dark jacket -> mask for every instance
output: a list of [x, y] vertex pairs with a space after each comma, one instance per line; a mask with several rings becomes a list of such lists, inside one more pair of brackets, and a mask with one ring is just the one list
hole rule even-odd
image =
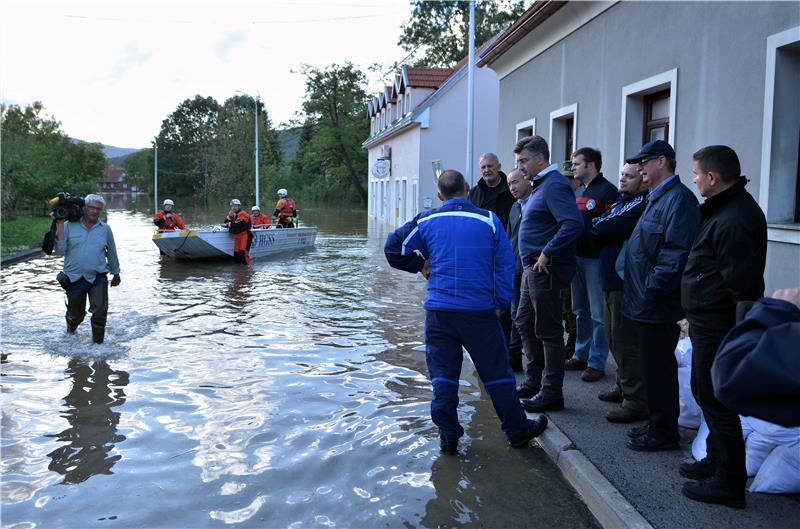
[[592, 220], [598, 217], [608, 210], [617, 199], [619, 194], [615, 186], [605, 179], [601, 172], [585, 187], [581, 186], [576, 192], [576, 203], [584, 221], [584, 230], [577, 242], [576, 253], [577, 257], [596, 258], [600, 256], [601, 247], [596, 238], [591, 237]]
[[509, 213], [515, 200], [508, 187], [505, 173], [499, 171], [500, 183], [493, 188], [489, 187], [483, 178], [479, 179], [477, 184], [469, 191], [469, 200], [476, 206], [480, 208], [492, 211], [498, 216], [504, 228], [507, 226]]
[[542, 175], [537, 175], [533, 181], [533, 190], [523, 208], [519, 232], [519, 250], [521, 258], [525, 262], [543, 252], [550, 258], [558, 262], [574, 265], [576, 240], [583, 230], [583, 220], [577, 208], [573, 191], [569, 182], [558, 170], [552, 170]]
[[728, 332], [716, 355], [711, 372], [715, 396], [727, 408], [741, 415], [751, 416], [787, 427], [800, 427], [800, 319], [800, 309], [787, 301], [769, 298], [762, 298], [756, 302], [741, 322]]
[[616, 269], [616, 263], [623, 244], [630, 236], [647, 203], [647, 190], [633, 195], [622, 194], [609, 210], [593, 220], [589, 232], [594, 244], [601, 246], [600, 256], [601, 272], [601, 285], [604, 291], [618, 291], [623, 290], [623, 279], [618, 276]]
[[740, 301], [753, 301], [762, 297], [764, 292], [764, 274], [767, 246], [767, 228], [765, 216], [757, 203], [745, 189], [747, 181], [743, 176], [734, 186], [708, 199], [700, 206], [701, 222], [682, 277], [681, 289], [682, 305], [691, 324], [708, 328], [728, 330], [735, 324], [736, 304]]
[[523, 205], [521, 201], [516, 201], [512, 206], [509, 213], [508, 222], [505, 228], [508, 235], [517, 264], [517, 269], [522, 269], [522, 262], [520, 258], [518, 236], [522, 215], [522, 209]]
[[634, 229], [629, 240], [625, 260], [624, 303], [623, 314], [632, 320], [650, 323], [662, 323], [677, 322], [685, 316], [680, 300], [681, 277], [698, 228], [700, 217], [697, 199], [675, 174], [673, 179], [648, 193], [646, 209]]

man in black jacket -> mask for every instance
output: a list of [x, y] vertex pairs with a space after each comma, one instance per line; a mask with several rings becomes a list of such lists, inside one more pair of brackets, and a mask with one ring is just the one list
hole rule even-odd
[[627, 445], [631, 450], [644, 451], [678, 450], [678, 428], [679, 406], [677, 364], [674, 352], [681, 332], [677, 322], [685, 317], [680, 300], [681, 276], [699, 224], [698, 202], [693, 193], [683, 184], [675, 173], [675, 151], [666, 141], [657, 140], [644, 145], [638, 154], [625, 160], [629, 163], [637, 163], [644, 182], [650, 186], [645, 210], [633, 231], [627, 247], [624, 271], [624, 315], [636, 322], [649, 410], [649, 422], [645, 427], [632, 429]]
[[514, 287], [510, 313], [512, 320], [511, 333], [509, 342], [509, 354], [514, 372], [522, 371], [522, 345], [521, 338], [515, 324], [513, 322], [519, 302], [523, 269], [523, 265], [519, 254], [518, 239], [518, 233], [522, 215], [522, 207], [529, 197], [532, 190], [531, 181], [525, 178], [521, 171], [514, 169], [508, 174], [507, 183], [510, 191], [516, 200], [509, 213], [508, 222], [506, 229], [515, 257], [516, 264], [514, 282]]
[[698, 192], [707, 200], [700, 206], [701, 223], [685, 267], [681, 284], [682, 304], [690, 324], [689, 332], [692, 343], [692, 391], [702, 411], [709, 428], [706, 458], [700, 461], [683, 463], [680, 468], [681, 475], [697, 481], [684, 483], [683, 494], [694, 500], [740, 508], [745, 507], [745, 487], [747, 479], [745, 464], [745, 448], [738, 414], [728, 409], [715, 397], [711, 377], [711, 367], [724, 336], [736, 323], [736, 304], [741, 301], [754, 301], [762, 297], [764, 289], [764, 274], [767, 246], [767, 227], [765, 217], [758, 204], [745, 189], [747, 179], [741, 176], [739, 159], [731, 147], [715, 145], [701, 149], [694, 154], [692, 167]]
[[508, 225], [508, 215], [516, 199], [512, 196], [506, 181], [506, 176], [501, 170], [501, 165], [495, 153], [487, 153], [481, 156], [479, 163], [481, 178], [478, 182], [469, 192], [469, 199], [475, 206], [492, 211], [496, 214], [504, 227]]

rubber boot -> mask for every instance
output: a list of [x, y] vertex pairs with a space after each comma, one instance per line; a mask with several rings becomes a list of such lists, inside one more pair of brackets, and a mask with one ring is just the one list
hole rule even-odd
[[104, 340], [105, 328], [101, 327], [92, 326], [92, 339], [94, 343], [98, 344], [102, 344]]

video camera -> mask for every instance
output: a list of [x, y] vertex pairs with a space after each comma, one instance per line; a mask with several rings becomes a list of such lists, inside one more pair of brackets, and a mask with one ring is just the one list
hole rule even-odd
[[85, 205], [84, 199], [80, 197], [74, 196], [66, 192], [59, 192], [54, 198], [49, 201], [51, 208], [52, 216], [54, 220], [66, 220], [72, 222], [77, 222], [82, 217], [83, 213], [82, 209]]

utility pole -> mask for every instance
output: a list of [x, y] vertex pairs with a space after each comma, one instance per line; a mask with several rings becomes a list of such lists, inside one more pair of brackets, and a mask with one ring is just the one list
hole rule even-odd
[[158, 202], [158, 156], [157, 137], [154, 141], [154, 213], [157, 213], [159, 211]]
[[468, 89], [467, 102], [468, 106], [467, 113], [467, 147], [466, 174], [471, 188], [474, 184], [473, 173], [473, 149], [474, 151], [473, 138], [474, 106], [474, 22], [475, 0], [470, 0], [469, 34], [468, 47], [469, 45], [468, 62]]
[[254, 98], [255, 104], [255, 205], [260, 207], [259, 194], [259, 170], [260, 172], [259, 163], [259, 154], [258, 117], [259, 113], [258, 108], [259, 95]]

